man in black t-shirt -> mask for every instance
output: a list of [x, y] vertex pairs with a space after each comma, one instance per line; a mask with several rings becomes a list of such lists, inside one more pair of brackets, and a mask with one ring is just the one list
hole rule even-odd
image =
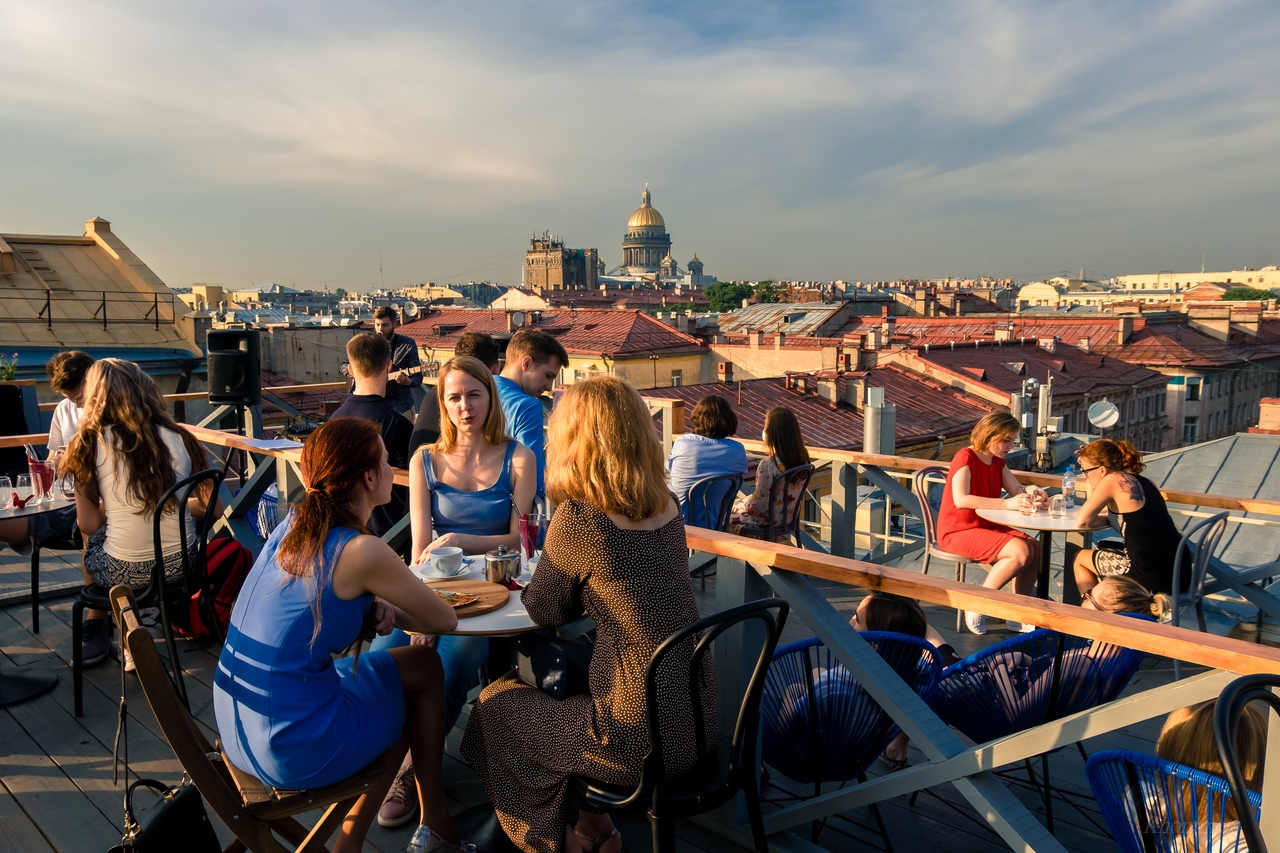
[[[352, 336], [346, 347], [351, 373], [355, 382], [352, 394], [334, 413], [332, 417], [359, 417], [378, 424], [392, 467], [407, 468], [412, 423], [393, 409], [384, 396], [391, 353], [389, 343], [381, 335], [366, 332]], [[388, 504], [375, 508], [369, 520], [370, 531], [379, 537], [392, 528], [408, 510], [408, 487], [396, 485], [392, 489], [392, 498]]]

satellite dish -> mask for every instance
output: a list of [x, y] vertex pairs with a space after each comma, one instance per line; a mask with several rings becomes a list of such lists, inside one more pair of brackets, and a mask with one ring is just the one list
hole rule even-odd
[[418, 305], [415, 302], [409, 301], [404, 304], [403, 309], [404, 315], [411, 318], [417, 316], [420, 310]]
[[525, 323], [525, 314], [521, 311], [512, 311], [511, 318], [512, 326], [517, 328], [522, 327]]
[[1117, 407], [1111, 402], [1105, 400], [1096, 402], [1089, 407], [1087, 415], [1089, 422], [1094, 426], [1100, 429], [1107, 429], [1112, 427], [1119, 421], [1120, 413]]

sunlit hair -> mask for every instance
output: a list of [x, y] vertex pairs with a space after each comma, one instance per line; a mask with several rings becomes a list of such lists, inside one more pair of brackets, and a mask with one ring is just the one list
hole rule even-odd
[[920, 604], [915, 600], [888, 593], [874, 592], [869, 594], [865, 610], [860, 618], [860, 626], [863, 630], [891, 632], [905, 634], [922, 638], [926, 638], [928, 625], [926, 616]]
[[738, 419], [731, 406], [722, 396], [711, 394], [699, 401], [690, 414], [690, 427], [692, 432], [698, 435], [716, 439], [723, 439], [736, 433], [738, 426]]
[[[1219, 757], [1214, 729], [1215, 699], [1176, 710], [1167, 717], [1156, 746], [1156, 757], [1177, 762], [1222, 777], [1225, 772]], [[1243, 710], [1235, 730], [1234, 748], [1247, 788], [1260, 793], [1263, 780], [1267, 719], [1253, 705], [1247, 705]], [[1216, 795], [1223, 810], [1223, 821], [1233, 821], [1239, 819], [1230, 796]], [[1193, 798], [1189, 782], [1183, 782], [1181, 814], [1191, 814]], [[1196, 824], [1202, 827], [1208, 819], [1206, 796], [1199, 796]], [[1188, 826], [1188, 832], [1195, 832], [1195, 827]]]
[[329, 420], [314, 431], [303, 445], [300, 464], [306, 492], [302, 502], [294, 511], [292, 525], [280, 544], [278, 554], [280, 567], [288, 575], [302, 579], [307, 586], [314, 623], [312, 642], [320, 634], [323, 586], [329, 583], [331, 566], [325, 570], [321, 565], [323, 548], [330, 530], [339, 527], [351, 527], [365, 534], [367, 518], [360, 515], [353, 500], [367, 472], [381, 469], [384, 448], [379, 429], [375, 423], [361, 418], [342, 417]]
[[650, 519], [665, 510], [670, 501], [662, 448], [647, 407], [636, 390], [616, 376], [599, 375], [570, 386], [554, 410], [548, 430], [545, 481], [547, 495], [557, 504], [578, 499], [600, 511], [618, 513], [632, 520]]
[[559, 367], [568, 367], [569, 361], [565, 347], [552, 335], [542, 330], [525, 327], [518, 330], [509, 341], [506, 352], [506, 363], [510, 364], [527, 355], [536, 363], [546, 363], [554, 361]]
[[94, 363], [93, 357], [83, 351], [71, 350], [57, 353], [46, 365], [46, 373], [49, 379], [51, 389], [57, 393], [68, 396], [83, 385], [88, 368]]
[[346, 354], [354, 374], [360, 377], [374, 377], [380, 373], [385, 374], [391, 361], [391, 351], [389, 343], [383, 336], [370, 332], [362, 332], [351, 337], [346, 344]]
[[781, 471], [809, 463], [810, 456], [804, 444], [799, 423], [793, 411], [786, 407], [778, 406], [767, 411], [765, 418], [763, 439], [768, 453], [778, 461]]
[[1137, 613], [1149, 615], [1158, 620], [1163, 619], [1171, 610], [1173, 602], [1170, 596], [1162, 593], [1153, 593], [1140, 583], [1127, 575], [1116, 575], [1100, 579], [1091, 591], [1092, 600], [1096, 609], [1102, 612], [1114, 612]]
[[480, 360], [470, 356], [456, 356], [444, 364], [439, 371], [436, 388], [437, 400], [440, 412], [440, 437], [434, 446], [437, 452], [448, 452], [457, 444], [458, 430], [448, 413], [446, 402], [446, 381], [449, 374], [458, 371], [473, 377], [486, 388], [488, 396], [488, 411], [483, 428], [484, 437], [489, 444], [497, 446], [507, 440], [505, 419], [503, 414], [492, 374]]
[[1015, 436], [1020, 432], [1020, 426], [1016, 418], [1007, 411], [995, 411], [983, 416], [977, 423], [970, 434], [970, 442], [974, 449], [982, 453], [988, 452], [991, 444], [1004, 437]]
[[1108, 439], [1100, 439], [1087, 444], [1080, 450], [1079, 457], [1082, 461], [1089, 461], [1113, 471], [1119, 471], [1136, 475], [1141, 473], [1146, 467], [1142, 460], [1141, 452], [1127, 441], [1115, 441]]
[[[112, 464], [129, 500], [142, 506], [148, 516], [154, 515], [163, 494], [177, 482], [174, 461], [168, 447], [160, 438], [158, 427], [166, 427], [181, 437], [193, 473], [202, 469], [206, 454], [201, 444], [171, 417], [162, 393], [152, 378], [134, 363], [116, 358], [106, 358], [94, 362], [86, 372], [83, 414], [80, 426], [59, 463], [59, 476], [73, 476], [77, 490], [94, 503], [102, 498], [96, 470], [97, 451], [100, 443], [110, 439]], [[164, 513], [176, 512], [176, 504], [164, 507]]]

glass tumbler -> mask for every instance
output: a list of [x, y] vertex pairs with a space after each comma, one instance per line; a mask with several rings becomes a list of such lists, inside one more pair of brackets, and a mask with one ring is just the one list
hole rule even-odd
[[1064, 518], [1066, 514], [1066, 498], [1062, 495], [1055, 495], [1050, 499], [1049, 506], [1050, 516], [1054, 518]]
[[12, 482], [8, 476], [0, 476], [0, 510], [6, 510], [12, 508], [12, 501], [14, 493]]

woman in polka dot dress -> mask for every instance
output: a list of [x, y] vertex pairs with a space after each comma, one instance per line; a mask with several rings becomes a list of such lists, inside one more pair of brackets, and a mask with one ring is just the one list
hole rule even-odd
[[[700, 618], [689, 579], [685, 529], [677, 502], [667, 489], [661, 447], [638, 392], [617, 377], [599, 376], [571, 386], [552, 415], [548, 436], [547, 495], [559, 505], [550, 524], [541, 563], [522, 597], [531, 617], [541, 625], [556, 626], [587, 614], [599, 629], [589, 671], [590, 693], [559, 701], [509, 675], [489, 685], [480, 696], [463, 739], [462, 752], [481, 777], [505, 832], [522, 850], [543, 853], [620, 853], [621, 839], [608, 816], [583, 810], [568, 781], [576, 774], [612, 784], [635, 784], [648, 744], [643, 675], [653, 651], [671, 633]], [[690, 712], [687, 687], [676, 674], [663, 691], [670, 714], [667, 745], [676, 762], [667, 771], [678, 776], [697, 764], [692, 731], [683, 731]], [[717, 730], [715, 676], [708, 660], [700, 682], [708, 732]]]

